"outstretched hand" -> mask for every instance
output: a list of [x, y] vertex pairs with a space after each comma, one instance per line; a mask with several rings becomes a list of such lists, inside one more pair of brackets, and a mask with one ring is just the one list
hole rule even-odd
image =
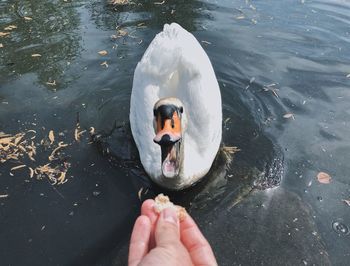
[[154, 210], [154, 200], [146, 200], [142, 205], [141, 214], [137, 219], [134, 226], [130, 242], [128, 262], [129, 266], [144, 265], [150, 265], [154, 266], [161, 265], [171, 266], [180, 265], [199, 265], [203, 266], [208, 265], [217, 265], [212, 249], [207, 241], [192, 218], [187, 214], [184, 220], [180, 222], [176, 212], [170, 208], [163, 210], [159, 216]]

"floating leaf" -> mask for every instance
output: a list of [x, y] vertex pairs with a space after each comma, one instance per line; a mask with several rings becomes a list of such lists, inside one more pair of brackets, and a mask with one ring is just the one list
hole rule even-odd
[[80, 137], [83, 136], [81, 135], [87, 131], [85, 130], [81, 130], [83, 131], [79, 131], [78, 134], [78, 138], [80, 141]]
[[102, 50], [98, 52], [99, 55], [104, 56], [108, 54], [109, 53], [105, 50]]
[[274, 83], [271, 83], [273, 84], [265, 85], [264, 84], [263, 91], [268, 92], [270, 91], [275, 97], [279, 98], [277, 91], [279, 91], [279, 89], [273, 87], [278, 84]]
[[48, 81], [47, 83], [46, 81], [46, 84], [52, 86], [56, 86], [57, 85], [55, 80], [52, 82]]
[[138, 197], [141, 202], [142, 190], [143, 192], [143, 187], [141, 187], [141, 188], [138, 192]]
[[7, 32], [0, 32], [0, 37], [5, 37], [9, 35], [11, 33]]
[[17, 145], [18, 145], [24, 136], [24, 134], [19, 134], [17, 135], [19, 136], [15, 137], [14, 144]]
[[30, 56], [35, 57], [41, 57], [41, 54], [33, 54]]
[[55, 139], [53, 130], [50, 130], [49, 133], [48, 138], [49, 136], [50, 144], [52, 144], [53, 143]]
[[325, 184], [329, 184], [331, 181], [331, 176], [328, 174], [324, 172], [319, 172], [317, 175], [317, 179], [320, 183]]
[[12, 135], [11, 137], [6, 137], [0, 138], [0, 144], [2, 144], [9, 145], [9, 144], [13, 139]]
[[31, 21], [33, 19], [30, 17], [25, 16], [24, 19], [24, 20]]
[[110, 0], [110, 4], [113, 5], [126, 5], [130, 3], [129, 0]]
[[[35, 138], [36, 130], [28, 130], [25, 132], [12, 135], [0, 131], [0, 163], [6, 163], [8, 160], [17, 164], [11, 168], [9, 175], [14, 176], [14, 171], [20, 169], [28, 169], [30, 178], [36, 177], [38, 179], [48, 178], [52, 185], [61, 184], [65, 183], [67, 180], [67, 172], [70, 167], [70, 163], [64, 160], [61, 156], [57, 156], [58, 150], [68, 146], [70, 144], [66, 144], [61, 141], [51, 153], [49, 160], [54, 162], [39, 166], [29, 167], [28, 164], [21, 163], [29, 160], [29, 159], [35, 162], [34, 156], [36, 155], [38, 145], [45, 145], [46, 150], [54, 147], [52, 144], [54, 144], [55, 138], [53, 130], [50, 130], [47, 137], [39, 143], [35, 143], [32, 139]], [[78, 132], [79, 136], [85, 132], [85, 130]], [[43, 144], [45, 140], [46, 144]], [[52, 146], [50, 146], [50, 141]]]
[[103, 62], [99, 65], [104, 66], [107, 68], [108, 68], [108, 64], [107, 61], [105, 61]]
[[78, 128], [75, 128], [74, 135], [75, 140], [78, 141], [79, 141], [78, 134]]
[[290, 113], [285, 113], [287, 114], [283, 115], [283, 118], [290, 119], [288, 118], [293, 118], [291, 119], [295, 120], [295, 118], [294, 114]]
[[0, 132], [0, 138], [12, 136], [9, 134], [7, 134], [3, 132]]
[[0, 48], [3, 48], [4, 47], [2, 43], [0, 43]]
[[6, 198], [10, 195], [7, 194], [0, 194], [0, 198]]
[[245, 19], [245, 16], [243, 15], [239, 15], [234, 18], [238, 20]]
[[125, 36], [129, 33], [127, 31], [123, 30], [118, 30], [118, 35], [121, 36]]
[[30, 167], [29, 166], [30, 174], [30, 178], [33, 178], [34, 174], [34, 170]]
[[4, 30], [9, 31], [10, 31], [17, 28], [18, 27], [14, 25], [10, 25], [6, 27], [5, 26]]
[[21, 165], [14, 167], [11, 168], [11, 171], [17, 170], [23, 168], [27, 166], [23, 164], [24, 165]]
[[343, 199], [342, 201], [345, 203], [350, 207], [350, 200], [347, 200]]
[[66, 172], [61, 172], [58, 178], [57, 177], [58, 184], [63, 184], [67, 181], [66, 178]]
[[204, 41], [200, 41], [203, 43], [209, 45], [211, 44], [211, 42], [203, 40]]
[[49, 161], [53, 161], [55, 159], [55, 155], [57, 152], [59, 150], [68, 146], [68, 144], [64, 144], [62, 141], [58, 143], [58, 147], [57, 147], [52, 151], [50, 156], [48, 157]]
[[234, 146], [223, 146], [222, 149], [223, 151], [229, 153], [229, 154], [233, 154], [237, 152], [241, 151], [238, 147]]

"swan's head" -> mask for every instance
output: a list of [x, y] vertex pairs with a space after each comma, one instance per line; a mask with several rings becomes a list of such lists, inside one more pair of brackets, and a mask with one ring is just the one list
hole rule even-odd
[[163, 98], [156, 102], [154, 106], [154, 127], [156, 135], [153, 139], [155, 143], [159, 144], [161, 148], [161, 168], [163, 176], [167, 178], [172, 178], [178, 176], [180, 168], [181, 158], [180, 150], [184, 127], [184, 110], [183, 105], [179, 99], [175, 98]]

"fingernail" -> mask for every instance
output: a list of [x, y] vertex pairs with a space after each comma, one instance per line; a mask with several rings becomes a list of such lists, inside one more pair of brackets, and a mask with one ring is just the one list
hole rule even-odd
[[166, 208], [168, 209], [164, 209], [161, 214], [163, 219], [168, 222], [173, 224], [178, 225], [178, 219], [176, 211], [171, 208]]

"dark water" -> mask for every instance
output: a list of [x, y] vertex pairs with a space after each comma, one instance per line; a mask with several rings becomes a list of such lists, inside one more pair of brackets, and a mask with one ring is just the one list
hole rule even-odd
[[[17, 26], [8, 36], [0, 37], [0, 131], [13, 134], [31, 129], [36, 130], [38, 141], [50, 131], [61, 132], [59, 139], [72, 144], [64, 151], [71, 166], [67, 174], [68, 183], [54, 187], [46, 180], [30, 179], [25, 171], [17, 171], [11, 177], [8, 170], [16, 164], [8, 162], [0, 166], [0, 194], [9, 196], [0, 199], [0, 265], [125, 265], [129, 234], [140, 205], [137, 193], [144, 186], [142, 198], [152, 197], [161, 190], [149, 183], [133, 156], [134, 148], [127, 129], [130, 94], [134, 68], [155, 34], [161, 30], [164, 23], [176, 21], [196, 36], [210, 57], [220, 85], [223, 100], [224, 124], [223, 142], [229, 146], [237, 146], [242, 150], [235, 155], [230, 169], [226, 170], [220, 157], [208, 178], [194, 188], [181, 193], [171, 193], [174, 200], [184, 205], [198, 222], [213, 248], [220, 265], [347, 265], [350, 258], [350, 208], [341, 200], [350, 198], [350, 127], [350, 76], [350, 4], [346, 1], [169, 1], [159, 6], [152, 1], [137, 1], [124, 7], [113, 7], [102, 1], [0, 1], [0, 31], [11, 24]], [[87, 134], [79, 143], [73, 140], [78, 113], [82, 129], [93, 127], [100, 132], [109, 132], [115, 123], [120, 127], [105, 141], [114, 155], [102, 155], [98, 145], [89, 142]], [[333, 176], [329, 185], [317, 183], [316, 176], [321, 170]], [[40, 151], [37, 160], [38, 165], [46, 163], [47, 159]], [[106, 49], [109, 53], [102, 57], [98, 52]], [[259, 191], [260, 186], [273, 188]]]

